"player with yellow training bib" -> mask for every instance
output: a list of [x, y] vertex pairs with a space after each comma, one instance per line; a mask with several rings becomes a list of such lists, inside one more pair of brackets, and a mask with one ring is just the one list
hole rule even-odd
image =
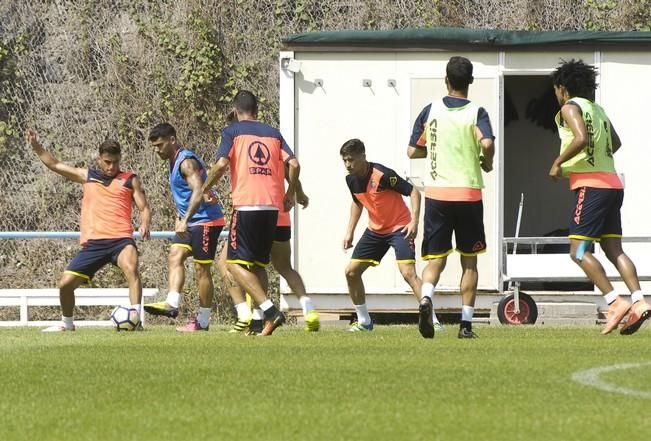
[[[561, 141], [560, 153], [549, 171], [550, 178], [557, 180], [562, 177], [569, 177], [570, 188], [575, 194], [575, 206], [571, 213], [569, 233], [571, 257], [583, 270], [588, 277], [602, 292], [609, 307], [607, 323], [602, 331], [604, 335], [614, 331], [628, 312], [628, 319], [620, 332], [625, 335], [635, 333], [645, 320], [651, 316], [651, 307], [644, 300], [634, 264], [622, 250], [621, 241], [622, 231], [620, 211], [624, 195], [623, 184], [616, 172], [613, 155], [621, 146], [621, 141], [604, 110], [594, 100], [597, 73], [595, 67], [580, 61], [570, 60], [561, 64], [552, 75], [555, 94], [561, 109], [555, 118]], [[592, 254], [589, 249], [593, 241], [599, 241], [607, 257], [617, 269], [631, 293], [632, 305], [616, 293], [601, 264]]]
[[[447, 261], [447, 256], [455, 250], [461, 255], [462, 276], [460, 286], [462, 301], [461, 327], [458, 334], [458, 338], [475, 338], [476, 334], [472, 330], [472, 320], [478, 280], [477, 255], [486, 249], [483, 219], [482, 187], [482, 169], [486, 172], [491, 171], [494, 152], [494, 139], [488, 114], [483, 108], [468, 100], [468, 89], [473, 80], [473, 65], [468, 59], [461, 57], [452, 57], [447, 64], [445, 81], [448, 89], [448, 95], [431, 103], [422, 110], [415, 122], [407, 153], [410, 158], [427, 158], [427, 173], [424, 177], [425, 193], [424, 236], [422, 244], [422, 258], [428, 262], [422, 273], [422, 292], [419, 310], [419, 331], [424, 338], [433, 338], [437, 322], [432, 302], [432, 295]], [[452, 232], [456, 237], [456, 248], [452, 246]]]

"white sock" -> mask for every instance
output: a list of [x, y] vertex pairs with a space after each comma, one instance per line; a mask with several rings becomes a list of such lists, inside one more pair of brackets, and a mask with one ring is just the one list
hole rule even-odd
[[361, 304], [363, 305], [354, 305], [357, 315], [359, 324], [364, 325], [368, 325], [372, 323], [372, 321], [369, 314], [368, 309], [366, 304]]
[[141, 310], [141, 305], [139, 304], [134, 304], [129, 307], [132, 309], [136, 309], [136, 310], [139, 314]]
[[[434, 292], [436, 287], [432, 284], [427, 282], [422, 284], [421, 291], [421, 299], [424, 297], [429, 297], [431, 301]], [[440, 323], [437, 317], [434, 307], [432, 307], [432, 312], [433, 322], [436, 323]]]
[[631, 295], [631, 299], [632, 303], [634, 303], [640, 300], [643, 300], [644, 298], [643, 294], [641, 290], [640, 290], [633, 292]]
[[306, 296], [302, 296], [299, 300], [300, 303], [302, 307], [303, 313], [304, 317], [305, 316], [311, 311], [315, 309], [310, 297]]
[[426, 282], [428, 283], [423, 283], [421, 289], [421, 299], [424, 297], [428, 297], [431, 299], [433, 295], [435, 288], [435, 286], [431, 283]]
[[617, 292], [613, 290], [610, 293], [606, 294], [603, 296], [607, 304], [609, 305], [615, 301], [618, 297], [618, 296]]
[[210, 314], [211, 312], [211, 308], [209, 308], [199, 307], [199, 312], [197, 316], [197, 320], [200, 326], [203, 328], [207, 327], [209, 323]]
[[472, 322], [474, 311], [474, 307], [465, 305], [462, 305], [461, 314], [461, 320], [464, 321]]
[[66, 329], [71, 329], [74, 327], [73, 318], [74, 317], [70, 317], [62, 316], [62, 320], [63, 324]]
[[254, 308], [252, 312], [252, 320], [263, 320], [264, 316], [263, 312], [262, 310], [258, 308]]
[[166, 303], [175, 308], [178, 308], [180, 304], [180, 293], [173, 291], [169, 291], [167, 295]]
[[246, 322], [251, 320], [251, 310], [249, 306], [246, 302], [243, 302], [236, 305], [235, 306], [237, 312], [238, 320]]
[[260, 309], [263, 311], [267, 311], [269, 309], [274, 306], [272, 301], [269, 299], [268, 299], [260, 305]]

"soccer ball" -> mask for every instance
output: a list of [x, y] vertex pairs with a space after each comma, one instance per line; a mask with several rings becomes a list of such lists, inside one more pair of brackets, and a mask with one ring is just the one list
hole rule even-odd
[[132, 331], [136, 329], [140, 323], [139, 312], [135, 308], [131, 308], [124, 306], [116, 306], [111, 313], [111, 320], [117, 331]]

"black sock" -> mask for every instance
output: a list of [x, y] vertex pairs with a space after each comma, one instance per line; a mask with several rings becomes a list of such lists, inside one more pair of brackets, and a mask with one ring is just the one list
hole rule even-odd
[[469, 331], [472, 331], [472, 322], [468, 321], [463, 321], [462, 319], [460, 327], [461, 329], [465, 329]]
[[274, 318], [278, 313], [279, 312], [275, 305], [273, 305], [263, 313], [266, 320], [270, 320]]
[[250, 323], [249, 327], [252, 331], [256, 333], [260, 333], [262, 331], [263, 325], [263, 320], [261, 319], [252, 319]]

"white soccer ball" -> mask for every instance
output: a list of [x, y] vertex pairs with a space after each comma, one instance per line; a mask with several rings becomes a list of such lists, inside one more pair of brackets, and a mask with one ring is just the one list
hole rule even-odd
[[131, 308], [124, 306], [116, 306], [111, 313], [111, 320], [113, 324], [117, 331], [132, 331], [136, 329], [140, 323], [140, 319], [139, 312], [135, 308]]

